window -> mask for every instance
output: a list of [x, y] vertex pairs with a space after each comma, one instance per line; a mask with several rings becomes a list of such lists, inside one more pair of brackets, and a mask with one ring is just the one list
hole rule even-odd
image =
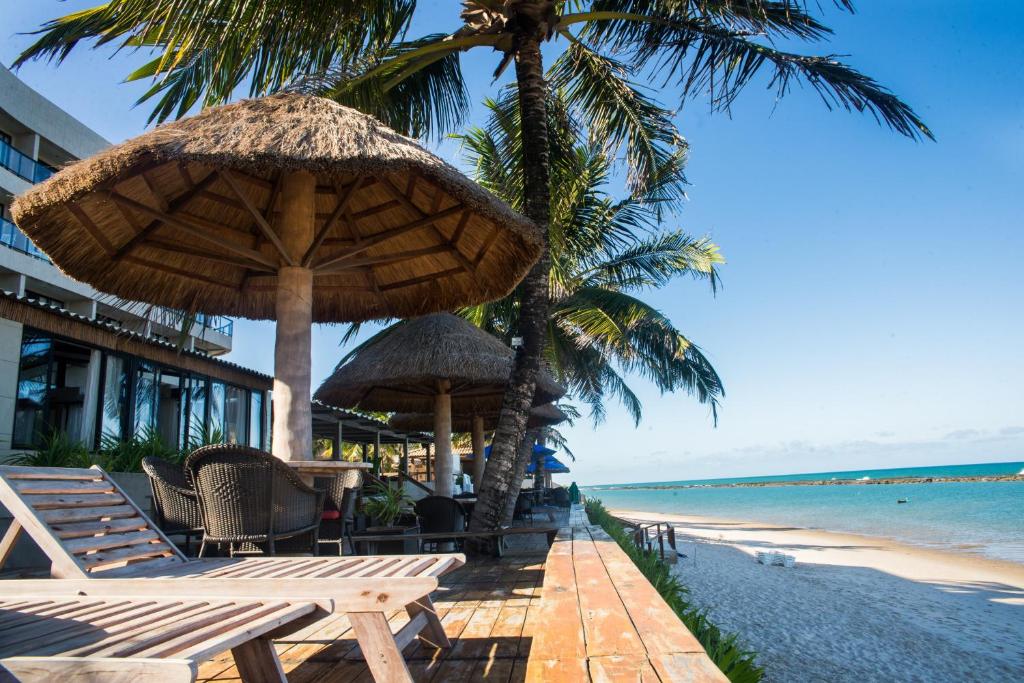
[[249, 445], [256, 448], [265, 449], [263, 437], [264, 429], [263, 421], [264, 417], [263, 404], [263, 392], [256, 390], [252, 390], [250, 396], [249, 444]]
[[220, 441], [224, 440], [225, 391], [225, 385], [220, 382], [212, 381], [210, 385], [209, 415], [208, 419], [209, 431], [212, 438], [214, 430], [220, 431]]
[[225, 402], [223, 434], [226, 443], [245, 443], [247, 436], [247, 414], [248, 408], [245, 389], [228, 385], [225, 389]]
[[207, 379], [193, 376], [189, 380], [189, 415], [187, 444], [202, 442], [206, 421], [206, 407], [209, 383]]
[[83, 410], [91, 352], [89, 348], [56, 339], [45, 333], [25, 330], [22, 341], [12, 442], [15, 447], [37, 447], [51, 430], [64, 431], [73, 441], [81, 438], [84, 415]]
[[134, 385], [134, 427], [133, 431], [136, 436], [142, 436], [155, 426], [155, 421], [157, 406], [156, 398], [157, 380], [157, 371], [151, 364], [140, 361], [137, 366]]
[[123, 438], [128, 411], [128, 383], [127, 360], [123, 357], [105, 354], [102, 387], [101, 405], [99, 417], [99, 431], [100, 439], [107, 438], [119, 440]]
[[161, 369], [159, 375], [159, 381], [156, 394], [156, 430], [165, 444], [173, 448], [183, 445], [180, 441], [180, 424], [182, 417], [182, 377], [178, 371], [169, 369]]

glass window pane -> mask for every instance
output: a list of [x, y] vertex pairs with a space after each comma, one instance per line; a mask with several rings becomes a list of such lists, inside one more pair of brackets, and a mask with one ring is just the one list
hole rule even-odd
[[179, 436], [179, 424], [181, 413], [182, 392], [181, 387], [181, 376], [176, 370], [161, 369], [158, 388], [156, 425], [159, 434], [164, 443], [173, 448], [177, 448], [181, 445], [178, 440]]
[[192, 377], [190, 381], [189, 410], [189, 444], [202, 444], [205, 427], [205, 414], [208, 389], [208, 382], [205, 378], [197, 377]]
[[137, 436], [141, 436], [147, 429], [155, 426], [156, 403], [155, 399], [156, 385], [156, 369], [146, 363], [140, 363], [135, 378], [135, 409], [134, 432]]
[[261, 449], [265, 449], [263, 441], [263, 393], [260, 391], [252, 391], [250, 399], [249, 445]]
[[124, 423], [128, 407], [127, 400], [128, 386], [126, 364], [126, 359], [118, 356], [106, 355], [105, 360], [102, 394], [102, 402], [100, 422], [100, 433], [101, 439], [107, 437], [120, 440], [124, 435]]
[[244, 389], [228, 385], [225, 392], [224, 438], [227, 443], [244, 443], [246, 438], [246, 412], [248, 408]]
[[220, 432], [220, 440], [223, 441], [225, 430], [224, 426], [225, 404], [225, 384], [218, 382], [211, 382], [210, 395], [209, 420], [209, 430], [211, 435], [216, 431]]
[[80, 441], [83, 429], [85, 395], [89, 382], [89, 368], [92, 353], [90, 348], [56, 339], [53, 344], [52, 365], [52, 384], [48, 400], [48, 422], [52, 428], [63, 432], [73, 441]]
[[53, 341], [47, 336], [25, 330], [22, 342], [13, 434], [13, 445], [19, 447], [38, 446], [41, 441], [41, 436], [45, 434], [46, 402], [51, 382], [49, 364]]

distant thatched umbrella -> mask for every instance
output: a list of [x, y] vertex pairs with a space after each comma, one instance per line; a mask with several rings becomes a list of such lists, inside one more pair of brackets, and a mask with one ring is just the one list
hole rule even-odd
[[[493, 431], [496, 427], [500, 412], [489, 412], [481, 415], [469, 414], [459, 414], [453, 408], [452, 425], [452, 432], [469, 433], [473, 431], [473, 424], [476, 419], [483, 425], [483, 431]], [[396, 429], [406, 431], [429, 431], [433, 429], [433, 415], [429, 413], [396, 413], [390, 418], [389, 425]], [[549, 403], [531, 409], [527, 424], [529, 429], [556, 425], [568, 419], [567, 415], [555, 405]]]
[[[441, 313], [398, 323], [339, 367], [322, 384], [315, 394], [317, 399], [340, 407], [388, 411], [432, 412], [435, 439], [437, 492], [442, 495], [451, 495], [453, 465], [451, 455], [451, 413], [483, 415], [500, 411], [505, 388], [512, 368], [515, 353], [499, 340], [457, 316]], [[538, 379], [535, 400], [537, 404], [550, 403], [564, 394], [564, 390], [548, 375], [543, 373]]]
[[[471, 432], [473, 449], [472, 472], [472, 479], [477, 489], [482, 483], [485, 465], [484, 448], [484, 432], [495, 430], [500, 412], [491, 412], [484, 414], [452, 414], [452, 432]], [[555, 425], [567, 420], [568, 416], [554, 404], [548, 403], [531, 409], [526, 428], [531, 429]], [[391, 417], [389, 424], [396, 429], [414, 431], [431, 431], [434, 427], [434, 415], [427, 413], [397, 413]]]
[[274, 453], [285, 459], [311, 458], [310, 385], [310, 326], [312, 321], [355, 321], [391, 316], [407, 317], [487, 301], [507, 294], [539, 254], [541, 239], [538, 228], [434, 155], [370, 117], [322, 98], [285, 94], [206, 109], [194, 117], [160, 127], [71, 166], [19, 197], [12, 209], [17, 223], [66, 274], [117, 296], [197, 312], [276, 320]]

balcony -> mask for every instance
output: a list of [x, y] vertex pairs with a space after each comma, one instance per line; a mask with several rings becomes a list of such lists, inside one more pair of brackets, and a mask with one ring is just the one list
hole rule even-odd
[[53, 175], [55, 170], [35, 160], [16, 149], [4, 140], [0, 140], [0, 165], [27, 181], [33, 183], [39, 183]]
[[[33, 242], [12, 222], [0, 216], [0, 243], [17, 251], [49, 263], [49, 257], [35, 246]], [[197, 313], [190, 331], [193, 336], [202, 337], [204, 331], [212, 331], [229, 337], [233, 337], [233, 319], [222, 316]], [[164, 307], [155, 306], [151, 315], [152, 321], [170, 328], [180, 330], [184, 313]]]
[[29, 238], [12, 222], [4, 218], [0, 217], [0, 243], [12, 249], [47, 262], [51, 261], [46, 254], [39, 250]]

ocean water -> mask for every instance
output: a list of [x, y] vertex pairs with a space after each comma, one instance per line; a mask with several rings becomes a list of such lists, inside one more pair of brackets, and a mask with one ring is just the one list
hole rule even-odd
[[[978, 476], [1020, 473], [1024, 467], [1024, 462], [820, 473], [766, 477], [608, 485], [581, 488], [587, 496], [599, 498], [609, 507], [672, 514], [697, 515], [881, 536], [925, 547], [971, 552], [992, 558], [1024, 563], [1024, 482], [960, 482], [917, 484], [874, 484], [870, 485], [709, 488], [701, 485], [722, 483], [788, 481], [901, 477]], [[666, 489], [648, 488], [668, 485], [695, 486], [691, 488]], [[897, 499], [910, 499], [907, 504], [897, 504]]]

